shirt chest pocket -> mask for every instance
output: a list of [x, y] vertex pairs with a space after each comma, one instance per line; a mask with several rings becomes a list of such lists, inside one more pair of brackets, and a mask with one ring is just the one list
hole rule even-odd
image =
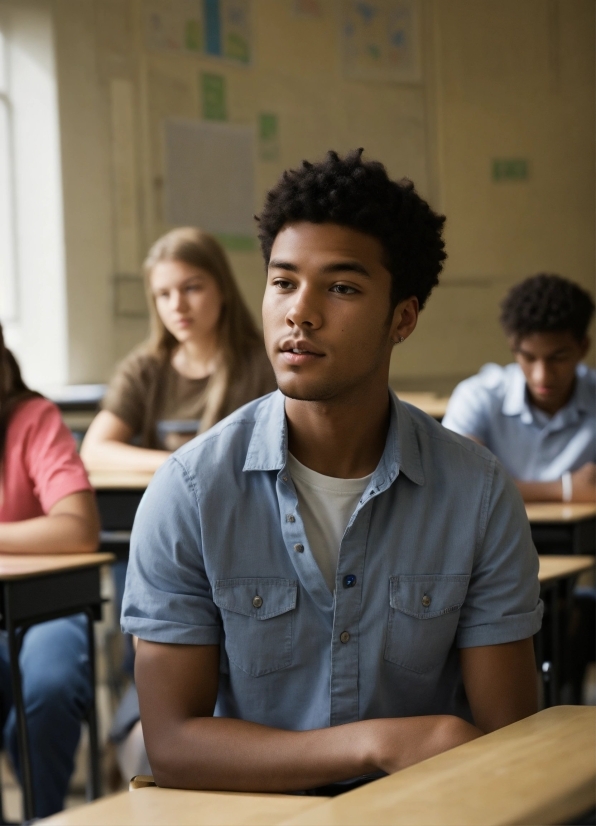
[[400, 575], [389, 578], [389, 611], [384, 658], [389, 661], [408, 670], [423, 674], [442, 667], [453, 644], [459, 619], [459, 612], [467, 592], [469, 575]]
[[225, 647], [230, 662], [250, 675], [257, 677], [291, 666], [292, 661], [292, 647], [293, 625], [297, 599], [297, 581], [279, 578], [255, 578], [216, 580], [213, 598], [221, 613], [225, 637]]

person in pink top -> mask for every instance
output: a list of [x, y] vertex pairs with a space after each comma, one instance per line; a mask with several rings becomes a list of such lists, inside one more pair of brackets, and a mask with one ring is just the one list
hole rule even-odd
[[[0, 553], [43, 554], [94, 552], [98, 546], [99, 524], [93, 492], [72, 437], [54, 404], [28, 388], [23, 381], [15, 358], [5, 346], [0, 326]], [[20, 656], [24, 699], [30, 743], [36, 817], [45, 817], [62, 809], [71, 774], [82, 721], [91, 701], [91, 692], [85, 620], [82, 614], [35, 625], [25, 633]], [[0, 716], [4, 745], [8, 749], [17, 775], [20, 769], [6, 640], [0, 635]]]

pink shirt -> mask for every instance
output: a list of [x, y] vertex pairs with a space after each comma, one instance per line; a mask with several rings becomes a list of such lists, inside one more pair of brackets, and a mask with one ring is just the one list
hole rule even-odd
[[56, 502], [70, 494], [80, 491], [92, 490], [86, 472], [78, 455], [73, 437], [63, 422], [58, 408], [45, 398], [32, 398], [20, 404], [13, 413], [8, 424], [0, 485], [0, 522], [15, 522], [46, 515]]

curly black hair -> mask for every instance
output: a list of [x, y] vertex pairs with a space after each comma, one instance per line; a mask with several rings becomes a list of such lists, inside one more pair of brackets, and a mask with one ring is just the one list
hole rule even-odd
[[569, 331], [580, 342], [584, 340], [595, 308], [594, 302], [589, 293], [574, 283], [558, 275], [541, 273], [528, 278], [511, 289], [501, 304], [500, 322], [507, 335], [512, 336], [519, 340], [530, 334], [539, 332]]
[[257, 217], [261, 247], [266, 264], [268, 264], [274, 240], [283, 227], [290, 222], [333, 223], [349, 227], [375, 237], [381, 242], [386, 257], [385, 264], [392, 277], [391, 301], [393, 308], [399, 301], [412, 296], [417, 296], [421, 310], [436, 284], [446, 256], [442, 234], [445, 217], [435, 213], [415, 191], [413, 183], [405, 178], [398, 182], [390, 180], [382, 163], [362, 160], [363, 149], [350, 151], [343, 159], [334, 151], [329, 151], [323, 161], [314, 164], [304, 160], [298, 169], [285, 171], [276, 185], [268, 192], [263, 212]]

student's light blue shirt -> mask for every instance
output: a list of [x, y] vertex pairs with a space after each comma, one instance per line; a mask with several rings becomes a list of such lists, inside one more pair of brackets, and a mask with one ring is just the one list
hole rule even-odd
[[284, 398], [279, 391], [245, 406], [176, 452], [157, 472], [140, 505], [133, 531], [122, 619], [122, 630], [154, 642], [221, 646], [220, 680], [215, 714], [293, 730], [304, 730], [371, 718], [447, 713], [469, 716], [460, 673], [458, 648], [506, 643], [532, 636], [540, 628], [542, 605], [539, 599], [538, 562], [520, 495], [489, 451], [448, 431], [416, 408], [400, 403], [392, 393], [390, 425], [384, 453], [347, 526], [341, 543], [334, 595], [330, 591], [309, 546], [287, 462], [288, 454]]
[[566, 406], [550, 418], [529, 403], [525, 378], [521, 369], [516, 363], [504, 367], [494, 364], [486, 364], [479, 373], [458, 385], [451, 398], [442, 424], [447, 428], [463, 435], [474, 436], [490, 449], [513, 477], [525, 481], [552, 481], [560, 478], [564, 472], [576, 470], [588, 462], [596, 462], [596, 372], [584, 365], [578, 365], [574, 394]]

